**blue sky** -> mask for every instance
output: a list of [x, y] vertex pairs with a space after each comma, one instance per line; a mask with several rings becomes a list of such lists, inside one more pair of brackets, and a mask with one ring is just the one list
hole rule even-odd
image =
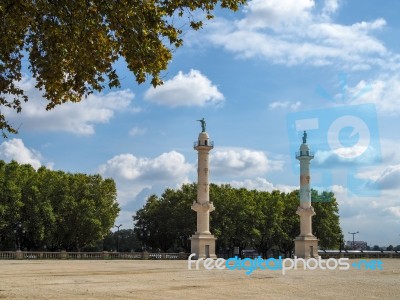
[[[400, 11], [400, 1], [348, 0], [253, 0], [237, 13], [218, 10], [215, 19], [207, 22], [202, 31], [185, 31], [185, 45], [176, 51], [167, 71], [163, 73], [164, 85], [154, 89], [147, 83], [138, 85], [121, 60], [117, 65], [123, 87], [92, 96], [78, 104], [66, 104], [49, 112], [44, 111], [45, 102], [34, 88], [34, 80], [27, 74], [21, 84], [32, 98], [20, 115], [7, 111], [7, 115], [21, 132], [0, 143], [0, 158], [8, 161], [12, 159], [38, 167], [42, 165], [71, 172], [100, 173], [117, 181], [118, 198], [122, 211], [116, 223], [132, 229], [131, 217], [151, 193], [159, 194], [167, 187], [175, 188], [186, 182], [196, 181], [196, 152], [192, 147], [201, 128], [197, 120], [203, 117], [207, 120], [207, 131], [215, 144], [211, 157], [211, 181], [250, 189], [290, 191], [299, 187], [298, 163], [293, 157], [301, 142], [301, 129], [307, 129], [309, 145], [315, 153], [315, 159], [311, 161], [311, 184], [315, 189], [333, 191], [338, 199], [342, 226], [346, 241], [352, 238], [347, 232], [360, 231], [356, 239], [382, 245], [400, 244], [400, 156], [397, 146], [400, 135], [399, 125], [400, 105], [400, 21], [396, 12]], [[314, 119], [311, 125], [302, 121]]]

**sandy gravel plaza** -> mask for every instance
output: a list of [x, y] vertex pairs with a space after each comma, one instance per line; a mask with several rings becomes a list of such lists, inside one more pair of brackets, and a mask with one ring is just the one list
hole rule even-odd
[[84, 261], [74, 260], [28, 261], [4, 260], [0, 261], [0, 299], [344, 299], [400, 299], [400, 259], [381, 259], [383, 270], [359, 270], [352, 268], [348, 270], [289, 270], [284, 276], [280, 270], [256, 270], [250, 275], [246, 275], [244, 270], [207, 270], [203, 268], [196, 270], [188, 270], [188, 261], [176, 261], [106, 260], [102, 261], [96, 260]]

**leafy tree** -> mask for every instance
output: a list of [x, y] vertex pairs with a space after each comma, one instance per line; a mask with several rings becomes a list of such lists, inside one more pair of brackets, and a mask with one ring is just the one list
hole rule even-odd
[[14, 161], [8, 164], [0, 160], [0, 249], [7, 250], [18, 248], [32, 250], [41, 250], [45, 249], [54, 250], [62, 249], [71, 250], [78, 250], [88, 245], [93, 245], [107, 235], [114, 222], [119, 210], [116, 200], [116, 189], [114, 181], [110, 179], [103, 179], [98, 175], [72, 174], [59, 171], [52, 171], [42, 167], [36, 171], [29, 165], [20, 165]]
[[19, 167], [21, 174], [19, 184], [21, 186], [23, 206], [21, 208], [20, 218], [19, 218], [23, 232], [21, 238], [22, 247], [30, 249], [35, 249], [39, 245], [41, 245], [43, 240], [45, 239], [47, 230], [53, 226], [55, 218], [49, 199], [42, 197], [40, 188], [45, 188], [44, 186], [40, 186], [40, 175], [29, 165], [23, 165]]
[[285, 206], [285, 194], [276, 190], [271, 193], [257, 192], [257, 205], [256, 210], [258, 213], [256, 217], [257, 221], [256, 228], [253, 229], [253, 234], [255, 237], [254, 246], [263, 257], [267, 257], [267, 251], [280, 243], [280, 237], [284, 234], [282, 231], [285, 220], [285, 216], [284, 212]]
[[64, 201], [58, 204], [56, 211], [56, 217], [58, 221], [57, 231], [53, 233], [58, 239], [54, 245], [60, 248], [70, 250], [74, 249], [79, 250], [86, 245], [93, 244], [108, 234], [110, 228], [113, 227], [115, 219], [119, 211], [118, 205], [116, 201], [116, 189], [114, 181], [109, 179], [103, 180], [99, 175], [71, 174], [65, 174], [65, 179], [67, 184], [64, 188], [66, 195], [64, 193]]
[[319, 245], [321, 248], [334, 249], [339, 249], [341, 242], [343, 239], [343, 235], [340, 229], [339, 220], [338, 205], [335, 198], [334, 193], [325, 191], [320, 194], [315, 190], [312, 190], [311, 196], [312, 198], [312, 205], [316, 213], [316, 214], [313, 218], [313, 229], [315, 233], [319, 240]]
[[246, 189], [235, 189], [228, 185], [223, 185], [219, 188], [215, 185], [210, 185], [210, 202], [211, 200], [216, 208], [216, 210], [210, 214], [211, 222], [211, 231], [215, 232], [217, 239], [217, 248], [227, 248], [232, 249], [236, 246], [243, 249], [252, 244], [252, 236], [249, 234], [254, 227], [255, 221], [252, 217], [254, 214], [254, 200]]
[[187, 211], [187, 210], [196, 198], [197, 186], [194, 184], [182, 186], [182, 189], [178, 190], [166, 189], [160, 199], [155, 195], [150, 196], [147, 202], [143, 208], [137, 211], [134, 217], [135, 225], [135, 233], [137, 237], [143, 244], [146, 249], [159, 250], [166, 252], [171, 249], [189, 251], [190, 247], [188, 241], [189, 236], [193, 233], [193, 229], [196, 223], [195, 214]]
[[[226, 253], [226, 248], [232, 253], [233, 247], [237, 246], [243, 249], [247, 247], [255, 248], [266, 257], [269, 250], [275, 249], [281, 251], [286, 256], [290, 256], [294, 248], [294, 238], [299, 235], [299, 217], [295, 213], [299, 204], [298, 190], [287, 194], [275, 190], [271, 193], [254, 190], [250, 191], [243, 188], [237, 189], [227, 185], [220, 185], [210, 184], [210, 199], [214, 204], [216, 210], [210, 214], [210, 225], [212, 233], [217, 237], [216, 246], [217, 251]], [[196, 213], [190, 211], [190, 207], [196, 198], [196, 183], [184, 185], [178, 190], [167, 189], [160, 198], [155, 195], [150, 196], [142, 209], [138, 210], [134, 218], [136, 236], [143, 244], [153, 250], [172, 251], [190, 250], [190, 246], [186, 239], [196, 231]], [[342, 237], [339, 221], [337, 203], [332, 193], [324, 192], [320, 194], [313, 190], [312, 195], [316, 212], [313, 222], [314, 231], [320, 239], [320, 246], [325, 247], [337, 247]]]
[[[235, 241], [236, 240], [235, 235], [237, 222], [235, 221], [237, 216], [237, 212], [235, 211], [235, 207], [231, 202], [236, 202], [236, 209], [239, 202], [236, 198], [236, 194], [234, 189], [228, 185], [223, 185], [219, 186], [211, 183], [210, 188], [210, 200], [214, 203], [216, 210], [210, 214], [210, 225], [212, 233], [217, 237], [217, 245], [216, 249], [223, 250], [227, 249], [231, 249], [235, 246], [238, 246]], [[222, 210], [224, 213], [220, 213]]]
[[[110, 88], [120, 86], [119, 78], [113, 64], [121, 57], [125, 60], [129, 69], [135, 75], [137, 83], [143, 83], [149, 75], [154, 86], [161, 84], [160, 72], [166, 69], [174, 50], [183, 44], [182, 33], [183, 24], [178, 21], [182, 17], [188, 18], [190, 28], [196, 30], [202, 27], [202, 18], [211, 19], [216, 5], [236, 11], [247, 0], [200, 0], [196, 1], [178, 0], [138, 0], [106, 1], [95, 0], [21, 1], [3, 0], [0, 5], [0, 104], [21, 111], [23, 102], [29, 99], [17, 82], [22, 78], [21, 69], [23, 59], [28, 60], [30, 70], [37, 83], [36, 87], [43, 91], [43, 95], [48, 101], [47, 110], [68, 101], [77, 102], [90, 93], [103, 90], [107, 84]], [[0, 129], [15, 133], [16, 131], [0, 112]], [[201, 17], [195, 18], [200, 10], [204, 13]]]
[[277, 246], [280, 252], [284, 253], [285, 257], [290, 257], [295, 245], [294, 244], [294, 240], [300, 233], [300, 219], [296, 212], [299, 205], [299, 196], [298, 191], [293, 191], [293, 192], [286, 194], [283, 200], [284, 201], [283, 218], [282, 222], [280, 224], [280, 234], [278, 240]]
[[142, 251], [142, 245], [136, 236], [133, 229], [120, 229], [118, 234], [118, 231], [113, 232], [109, 232], [109, 233], [99, 245], [95, 248], [92, 249], [95, 251], [117, 251], [117, 243], [120, 252], [129, 252], [133, 251], [138, 252]]
[[14, 161], [9, 164], [5, 164], [2, 160], [0, 163], [1, 167], [1, 173], [0, 182], [2, 183], [0, 189], [0, 213], [1, 211], [0, 220], [0, 242], [9, 249], [13, 249], [18, 245], [17, 237], [20, 233], [20, 229], [19, 222], [21, 214], [21, 209], [23, 205], [22, 198], [22, 192], [19, 183], [21, 181], [18, 163]]

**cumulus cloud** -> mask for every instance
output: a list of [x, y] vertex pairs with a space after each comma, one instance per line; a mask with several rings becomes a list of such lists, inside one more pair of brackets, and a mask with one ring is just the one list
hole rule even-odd
[[183, 183], [188, 182], [188, 177], [189, 173], [194, 171], [193, 166], [186, 162], [182, 154], [175, 151], [171, 151], [154, 158], [138, 157], [132, 154], [122, 154], [115, 156], [99, 167], [99, 172], [106, 177], [111, 177], [116, 180], [118, 188], [118, 198], [121, 204], [125, 204], [136, 197], [142, 190], [162, 186], [164, 190], [167, 186], [174, 187]]
[[392, 76], [382, 76], [378, 78], [368, 81], [361, 80], [360, 82], [353, 87], [347, 89], [349, 99], [351, 104], [357, 104], [372, 103], [376, 105], [378, 111], [386, 114], [396, 116], [400, 114], [400, 76], [396, 75]]
[[288, 1], [276, 0], [254, 0], [249, 2], [245, 10], [246, 17], [238, 22], [238, 28], [249, 28], [253, 29], [258, 28], [265, 28], [267, 27], [275, 29], [282, 29], [285, 27], [304, 22], [309, 21], [311, 17], [310, 11], [315, 5], [313, 1], [305, 0], [292, 0]]
[[183, 155], [175, 151], [170, 152], [161, 154], [161, 155], [153, 159], [136, 157], [132, 154], [123, 154], [116, 156], [109, 160], [106, 164], [101, 166], [100, 169], [101, 173], [106, 174], [111, 174], [120, 178], [128, 180], [138, 180], [143, 181], [147, 180], [151, 182], [170, 181], [171, 179], [178, 181], [186, 177], [187, 174], [192, 168], [190, 164], [186, 163]]
[[283, 161], [277, 160], [270, 160], [264, 152], [260, 151], [245, 149], [229, 149], [227, 150], [218, 150], [210, 154], [210, 159], [212, 166], [212, 174], [218, 176], [234, 177], [243, 176], [254, 176], [263, 174], [269, 171], [282, 169]]
[[374, 180], [373, 186], [374, 186], [381, 189], [388, 190], [392, 190], [399, 189], [400, 191], [400, 164], [396, 164], [398, 165], [391, 165], [387, 167], [383, 171], [375, 181]]
[[336, 168], [346, 167], [360, 165], [370, 165], [377, 164], [381, 159], [380, 152], [376, 150], [371, 146], [367, 148], [362, 147], [355, 145], [351, 147], [346, 147], [338, 148], [333, 151], [328, 151], [320, 150], [316, 151], [315, 156], [315, 166], [325, 168], [330, 168], [334, 166]]
[[108, 123], [113, 117], [116, 112], [121, 112], [128, 108], [135, 95], [129, 89], [106, 93], [94, 94], [90, 95], [79, 103], [65, 103], [47, 112], [45, 108], [48, 102], [42, 98], [40, 93], [35, 87], [35, 79], [24, 77], [22, 81], [18, 83], [25, 91], [29, 97], [29, 101], [23, 104], [23, 108], [22, 113], [18, 114], [13, 110], [8, 109], [4, 111], [7, 118], [14, 124], [22, 130], [34, 130], [61, 131], [68, 132], [79, 135], [89, 135], [94, 134], [95, 130], [94, 128], [95, 124], [101, 124]]
[[339, 1], [337, 0], [325, 0], [324, 5], [322, 11], [322, 16], [325, 18], [329, 19], [333, 13], [335, 13], [339, 7]]
[[244, 17], [239, 21], [232, 21], [220, 18], [210, 25], [205, 39], [215, 45], [222, 47], [226, 50], [234, 53], [241, 58], [261, 58], [276, 64], [291, 65], [308, 65], [317, 66], [334, 65], [352, 70], [368, 69], [375, 65], [379, 65], [389, 68], [400, 65], [400, 58], [388, 51], [383, 43], [374, 37], [374, 32], [386, 27], [386, 21], [380, 18], [370, 21], [361, 21], [353, 24], [345, 25], [339, 24], [332, 21], [332, 14], [339, 10], [340, 1], [326, 0], [322, 9], [317, 9], [314, 1], [306, 0], [254, 0], [249, 2], [247, 7], [244, 11]]
[[14, 160], [22, 164], [30, 164], [33, 168], [37, 169], [41, 167], [42, 163], [41, 164], [42, 157], [40, 153], [34, 149], [30, 149], [26, 147], [21, 139], [15, 138], [10, 140], [4, 141], [0, 146], [0, 159], [8, 162]]
[[399, 218], [400, 216], [400, 206], [395, 206], [397, 207], [389, 207], [384, 210], [388, 212], [393, 216]]
[[267, 180], [267, 179], [259, 177], [258, 177], [254, 179], [247, 179], [240, 181], [234, 181], [228, 182], [230, 185], [236, 188], [245, 188], [249, 190], [255, 190], [272, 192], [274, 190], [278, 190], [282, 192], [288, 193], [295, 190], [299, 188], [298, 186], [294, 186], [284, 185], [279, 184], [275, 185]]
[[142, 135], [148, 130], [146, 128], [134, 127], [129, 131], [129, 135], [133, 137], [135, 136]]
[[284, 109], [289, 108], [292, 110], [296, 110], [301, 106], [301, 102], [299, 101], [297, 101], [293, 103], [289, 101], [276, 101], [269, 104], [269, 106], [270, 109]]
[[153, 87], [149, 88], [145, 93], [144, 98], [149, 101], [159, 104], [173, 107], [182, 106], [203, 106], [207, 104], [220, 104], [224, 99], [223, 94], [219, 91], [217, 86], [212, 84], [212, 82], [198, 70], [190, 70], [190, 73], [185, 74], [181, 71], [171, 79], [164, 82], [164, 84], [155, 88]]
[[398, 197], [398, 193], [391, 195], [384, 191], [382, 195], [378, 197], [371, 196], [369, 197], [358, 197], [349, 193], [346, 187], [338, 185], [329, 187], [334, 193], [339, 205], [339, 211], [341, 227], [344, 233], [360, 230], [360, 239], [368, 242], [368, 244], [379, 244], [386, 243], [387, 245], [393, 243], [393, 238], [398, 238], [397, 225], [395, 224], [400, 224], [399, 218], [400, 214], [400, 203]]

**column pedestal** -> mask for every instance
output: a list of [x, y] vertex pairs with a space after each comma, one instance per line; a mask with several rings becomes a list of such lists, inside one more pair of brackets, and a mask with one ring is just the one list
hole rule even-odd
[[295, 238], [295, 255], [299, 258], [312, 258], [310, 257], [316, 258], [319, 256], [318, 253], [318, 239], [314, 236], [299, 236]]
[[211, 234], [202, 234], [196, 233], [190, 237], [191, 243], [191, 253], [195, 253], [196, 254], [195, 259], [204, 258], [208, 258], [217, 259], [217, 257], [215, 253], [215, 244], [216, 238]]
[[209, 228], [209, 213], [215, 210], [215, 208], [211, 202], [207, 202], [203, 203], [194, 202], [191, 209], [197, 212], [197, 230], [194, 235], [190, 236], [191, 244], [191, 253], [196, 253], [195, 259], [204, 258], [211, 258], [216, 259], [217, 257], [215, 253], [215, 242], [216, 238], [210, 233]]
[[307, 208], [303, 208], [299, 206], [296, 212], [300, 217], [300, 235], [294, 239], [295, 245], [295, 255], [299, 258], [309, 258], [313, 257], [314, 258], [318, 257], [318, 239], [311, 233], [312, 227], [312, 221], [311, 219], [315, 214], [313, 207], [311, 206]]

